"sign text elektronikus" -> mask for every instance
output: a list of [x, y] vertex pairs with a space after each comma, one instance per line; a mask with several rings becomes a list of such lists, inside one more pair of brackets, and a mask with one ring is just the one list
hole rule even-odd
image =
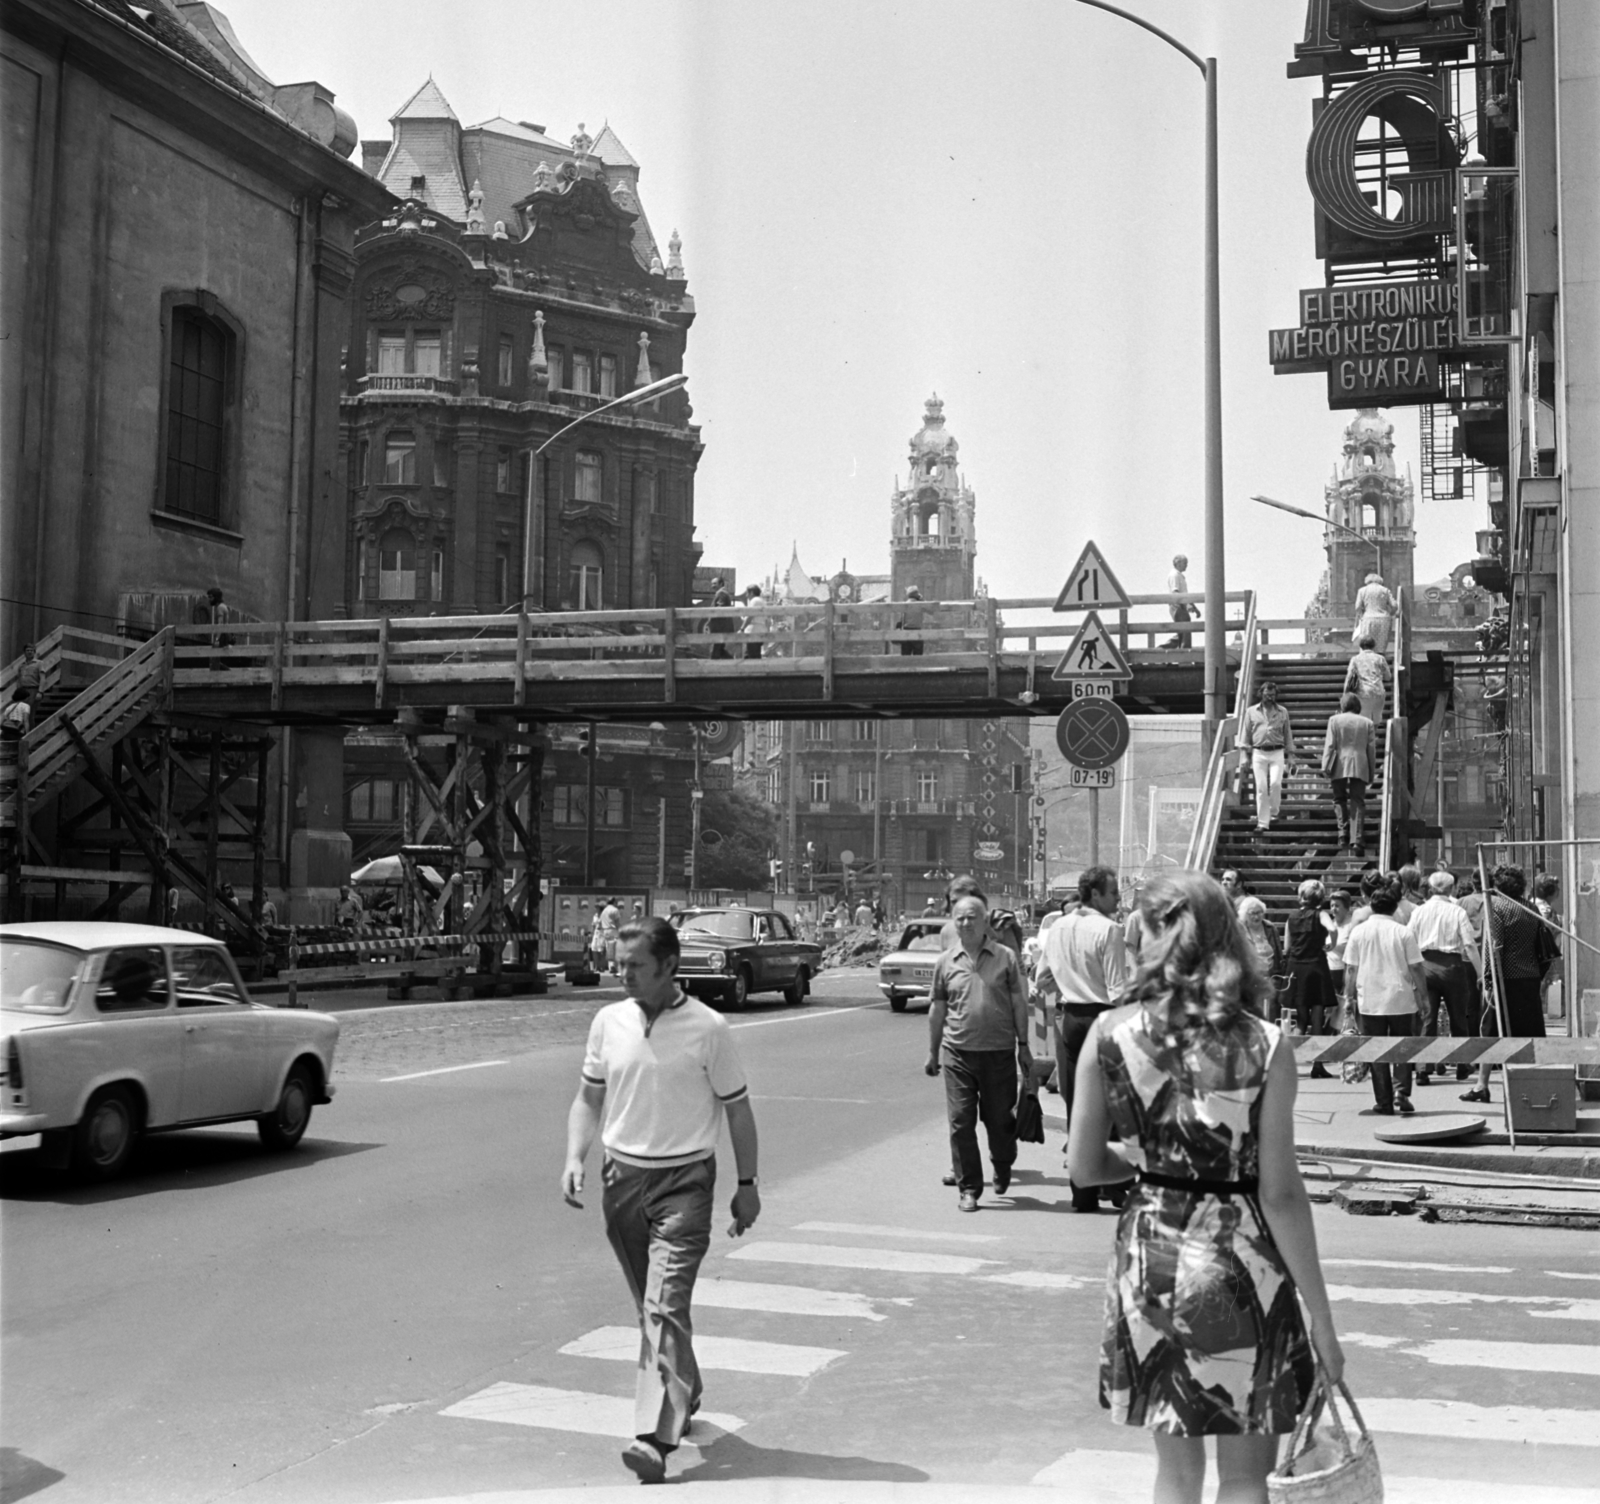
[[1417, 281], [1307, 289], [1300, 292], [1300, 328], [1269, 330], [1269, 357], [1277, 373], [1327, 371], [1329, 408], [1351, 408], [1380, 404], [1399, 405], [1429, 402], [1442, 397], [1439, 360], [1463, 354], [1455, 345], [1456, 286], [1450, 281], [1427, 279]]

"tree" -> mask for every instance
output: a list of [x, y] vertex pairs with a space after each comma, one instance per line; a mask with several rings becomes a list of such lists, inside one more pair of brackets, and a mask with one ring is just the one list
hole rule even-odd
[[697, 864], [697, 885], [741, 889], [766, 889], [770, 883], [769, 857], [775, 843], [777, 831], [777, 814], [769, 805], [740, 790], [706, 791], [702, 804], [701, 823], [702, 831], [716, 831], [722, 839], [715, 844], [701, 843]]

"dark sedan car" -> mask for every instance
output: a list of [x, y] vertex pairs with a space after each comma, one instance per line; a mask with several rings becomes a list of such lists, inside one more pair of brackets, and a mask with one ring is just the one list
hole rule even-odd
[[752, 993], [781, 991], [787, 1003], [798, 1005], [807, 999], [810, 979], [821, 967], [821, 946], [798, 938], [791, 920], [781, 912], [738, 907], [689, 909], [672, 916], [669, 922], [678, 930], [681, 953], [678, 976], [685, 990], [704, 1001], [717, 1001], [732, 1009], [741, 1008]]

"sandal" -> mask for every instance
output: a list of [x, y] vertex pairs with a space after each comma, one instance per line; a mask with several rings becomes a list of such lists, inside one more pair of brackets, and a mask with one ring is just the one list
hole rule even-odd
[[1489, 1091], [1483, 1088], [1474, 1088], [1460, 1095], [1460, 1101], [1487, 1104], [1491, 1102], [1491, 1097]]

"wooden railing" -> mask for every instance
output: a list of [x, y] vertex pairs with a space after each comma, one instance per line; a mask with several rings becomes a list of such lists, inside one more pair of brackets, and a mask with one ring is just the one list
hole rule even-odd
[[1239, 765], [1238, 737], [1244, 714], [1253, 697], [1259, 624], [1257, 620], [1254, 593], [1248, 593], [1236, 690], [1232, 714], [1220, 725], [1208, 759], [1201, 800], [1185, 858], [1185, 866], [1192, 870], [1206, 871], [1211, 865], [1223, 813], [1237, 791], [1229, 789], [1230, 775]]
[[[824, 700], [832, 697], [835, 671], [895, 667], [903, 671], [986, 668], [993, 694], [1001, 661], [1047, 678], [1082, 622], [1076, 615], [1020, 624], [1006, 620], [1006, 612], [1049, 611], [1052, 598], [934, 602], [818, 603], [449, 617], [409, 616], [301, 623], [243, 623], [176, 628], [174, 686], [267, 686], [276, 710], [286, 687], [345, 685], [370, 686], [375, 709], [382, 709], [391, 687], [411, 683], [513, 681], [515, 704], [525, 703], [529, 685], [574, 680], [645, 678], [661, 684], [665, 701], [677, 700], [679, 676], [822, 675]], [[1160, 653], [1162, 663], [1200, 662], [1201, 648], [1154, 648], [1157, 637], [1192, 639], [1199, 625], [1169, 620], [1172, 595], [1133, 596], [1129, 611], [1107, 615], [1107, 625], [1126, 653]], [[1227, 601], [1248, 606], [1249, 592], [1236, 592]], [[1160, 606], [1160, 617], [1141, 617], [1143, 606]], [[908, 613], [921, 624], [904, 628]]]
[[170, 687], [174, 629], [167, 628], [137, 647], [124, 639], [66, 629], [59, 657], [63, 662], [100, 668], [98, 677], [65, 706], [36, 725], [26, 736], [26, 796], [30, 808], [75, 775], [82, 743], [93, 746], [124, 729], [146, 713], [154, 701], [164, 698]]
[[1383, 784], [1380, 803], [1381, 824], [1378, 857], [1379, 871], [1393, 872], [1398, 845], [1397, 834], [1409, 818], [1409, 794], [1407, 772], [1409, 753], [1409, 732], [1406, 717], [1398, 712], [1385, 722], [1383, 738]]

